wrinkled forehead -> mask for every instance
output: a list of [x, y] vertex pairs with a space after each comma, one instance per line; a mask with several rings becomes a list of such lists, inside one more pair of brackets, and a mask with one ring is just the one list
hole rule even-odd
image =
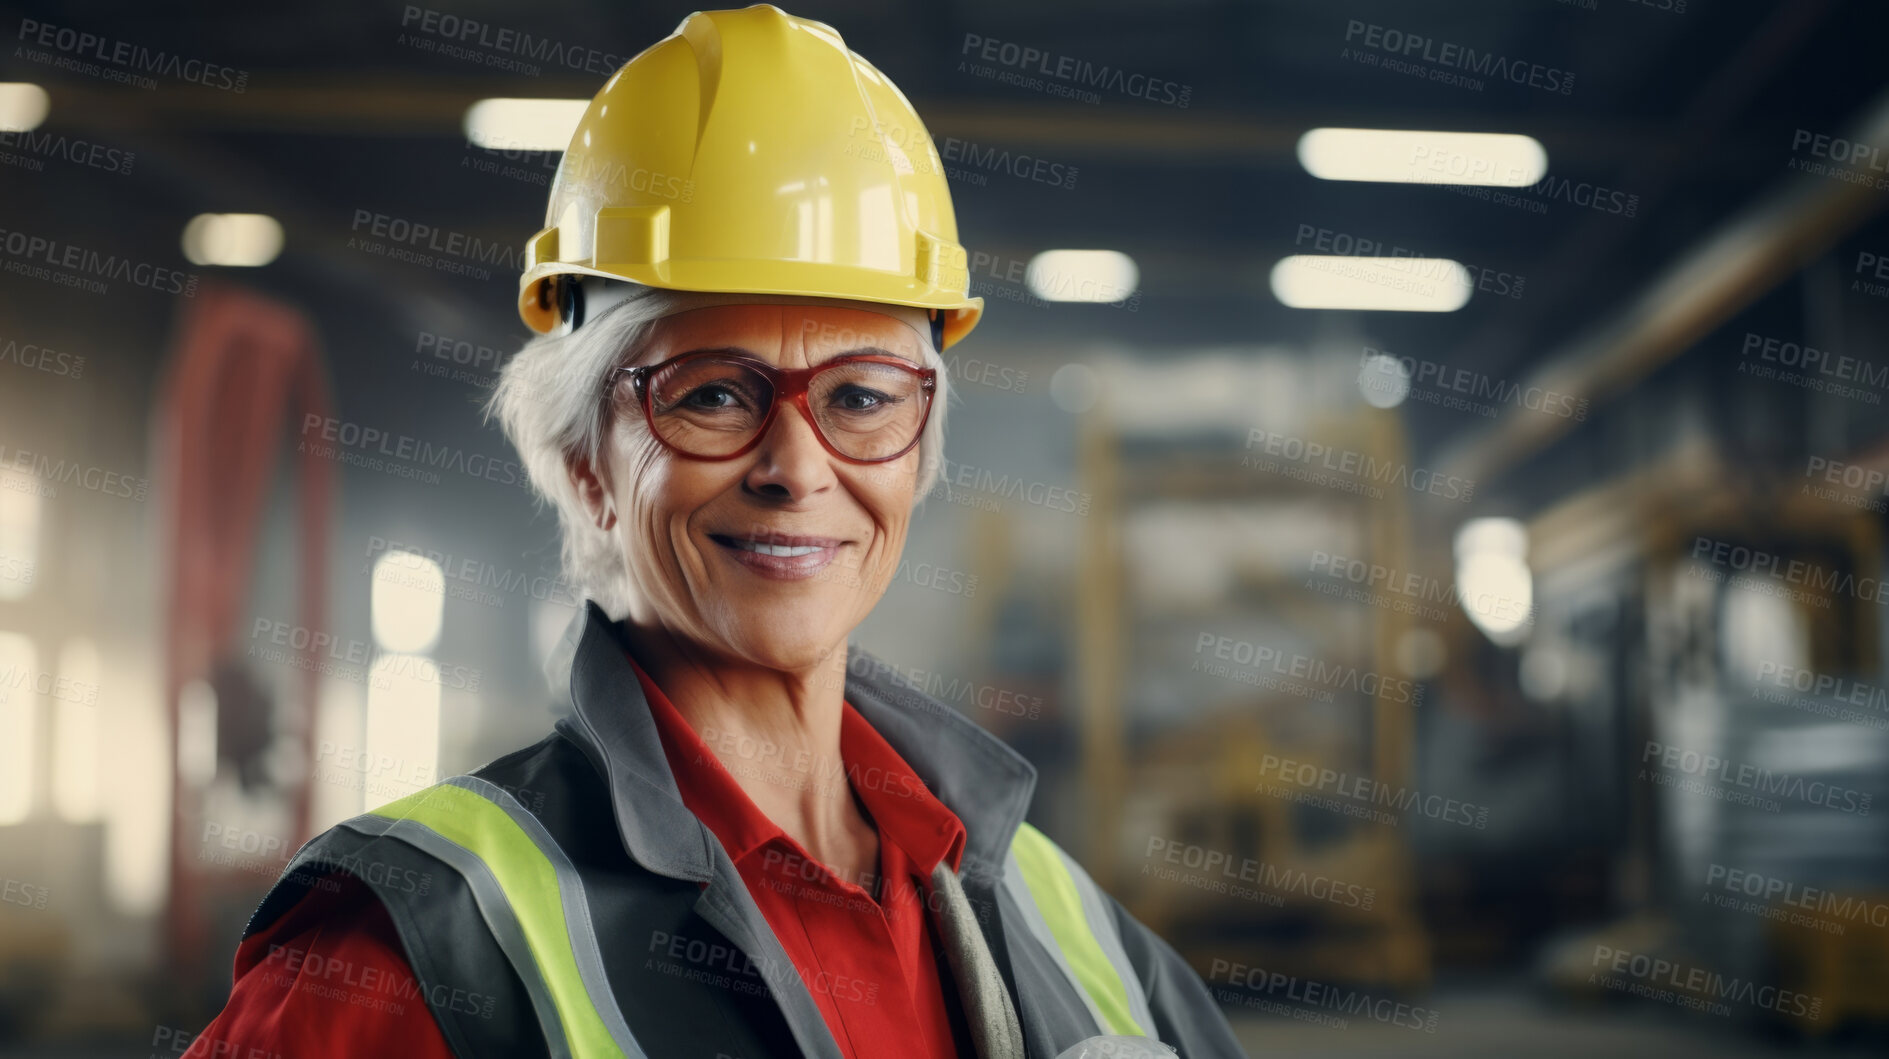
[[923, 359], [920, 333], [893, 317], [869, 309], [832, 306], [802, 307], [748, 304], [733, 304], [677, 312], [661, 317], [651, 335], [653, 343], [669, 346], [739, 346], [759, 352], [777, 349], [804, 349], [810, 352], [835, 351], [864, 347], [880, 348], [914, 359]]
[[755, 345], [768, 349], [786, 347], [835, 352], [864, 347], [880, 348], [923, 363], [931, 341], [931, 325], [926, 311], [914, 307], [831, 298], [772, 295], [671, 292], [669, 308], [660, 316], [644, 347], [670, 350]]

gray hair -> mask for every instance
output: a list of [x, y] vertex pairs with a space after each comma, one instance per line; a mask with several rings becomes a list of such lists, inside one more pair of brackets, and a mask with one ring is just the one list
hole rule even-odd
[[[504, 366], [484, 409], [487, 421], [496, 418], [521, 459], [534, 492], [557, 511], [563, 576], [573, 589], [596, 602], [613, 619], [621, 619], [629, 610], [632, 593], [618, 540], [591, 520], [567, 474], [567, 459], [599, 464], [610, 419], [603, 392], [612, 370], [635, 361], [656, 320], [686, 306], [688, 294], [645, 286], [571, 334], [531, 338]], [[918, 445], [920, 462], [914, 509], [929, 495], [942, 469], [944, 435], [950, 391], [948, 368], [941, 354], [927, 342], [920, 343], [926, 365], [938, 371], [931, 413]]]

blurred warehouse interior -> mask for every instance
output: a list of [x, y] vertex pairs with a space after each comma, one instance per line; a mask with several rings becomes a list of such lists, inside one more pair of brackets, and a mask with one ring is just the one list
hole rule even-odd
[[[1870, 799], [1889, 790], [1889, 684], [1881, 619], [1889, 377], [1889, 91], [1877, 47], [1889, 22], [1868, 0], [1427, 3], [885, 4], [822, 1], [789, 9], [827, 22], [909, 93], [943, 154], [986, 323], [953, 354], [946, 480], [919, 512], [899, 575], [860, 640], [1030, 757], [1041, 773], [1033, 819], [1210, 979], [1254, 1052], [1718, 1054], [1880, 1047], [1889, 1000], [1889, 836]], [[538, 226], [557, 154], [465, 126], [483, 99], [588, 100], [614, 66], [667, 33], [690, 8], [586, 2], [176, 6], [0, 4], [0, 212], [0, 1043], [116, 1054], [193, 1033], [221, 1006], [242, 924], [294, 849], [313, 831], [540, 737], [558, 709], [542, 670], [578, 601], [558, 578], [555, 531], [480, 406], [499, 363], [527, 337], [514, 312], [517, 246]], [[1447, 162], [1403, 183], [1314, 177], [1302, 138], [1313, 129], [1441, 130], [1530, 136], [1546, 167], [1506, 186], [1460, 184]], [[115, 82], [63, 30], [219, 63], [229, 72]], [[52, 244], [133, 262], [102, 291], [41, 276]], [[1402, 311], [1297, 307], [1337, 270], [1367, 295], [1455, 301]], [[1138, 76], [1140, 88], [1057, 92], [1060, 56]], [[1463, 48], [1534, 74], [1474, 76]]]

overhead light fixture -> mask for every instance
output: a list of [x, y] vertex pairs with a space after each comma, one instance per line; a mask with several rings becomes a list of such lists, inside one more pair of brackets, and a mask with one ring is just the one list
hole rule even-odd
[[1140, 273], [1134, 261], [1126, 254], [1111, 250], [1058, 249], [1041, 252], [1027, 266], [1025, 280], [1032, 293], [1043, 300], [1061, 302], [1116, 303], [1124, 301], [1136, 292]]
[[1459, 602], [1470, 621], [1497, 645], [1511, 646], [1524, 640], [1533, 617], [1532, 574], [1526, 562], [1527, 531], [1521, 522], [1511, 518], [1486, 517], [1470, 520], [1461, 527], [1455, 537], [1453, 550], [1456, 561], [1455, 585]]
[[1366, 402], [1374, 407], [1387, 410], [1399, 406], [1409, 394], [1411, 383], [1410, 371], [1401, 359], [1379, 352], [1371, 354], [1362, 364], [1358, 378], [1359, 387]]
[[1271, 291], [1281, 303], [1293, 308], [1444, 312], [1455, 311], [1467, 303], [1474, 282], [1465, 267], [1453, 260], [1437, 258], [1292, 255], [1277, 261], [1269, 276]]
[[1305, 133], [1297, 143], [1297, 154], [1303, 168], [1314, 177], [1327, 180], [1523, 187], [1537, 183], [1547, 174], [1548, 160], [1544, 146], [1532, 137], [1520, 134], [1344, 128], [1316, 128]]
[[564, 151], [574, 137], [578, 124], [590, 103], [588, 99], [553, 99], [492, 98], [475, 102], [465, 113], [463, 126], [468, 142], [488, 150]]
[[49, 96], [43, 88], [36, 84], [24, 82], [0, 82], [0, 132], [26, 132], [38, 127], [45, 119], [49, 111]]
[[188, 261], [201, 266], [258, 267], [269, 264], [280, 254], [284, 244], [283, 228], [274, 218], [263, 214], [206, 214], [195, 216], [185, 227], [182, 240], [183, 251]]

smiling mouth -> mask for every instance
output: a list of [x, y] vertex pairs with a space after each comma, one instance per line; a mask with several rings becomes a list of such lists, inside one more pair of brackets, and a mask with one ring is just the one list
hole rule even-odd
[[736, 562], [770, 579], [795, 580], [810, 577], [829, 564], [836, 557], [838, 549], [845, 542], [840, 539], [779, 534], [763, 534], [751, 537], [738, 537], [726, 534], [710, 533], [709, 537], [726, 550]]

